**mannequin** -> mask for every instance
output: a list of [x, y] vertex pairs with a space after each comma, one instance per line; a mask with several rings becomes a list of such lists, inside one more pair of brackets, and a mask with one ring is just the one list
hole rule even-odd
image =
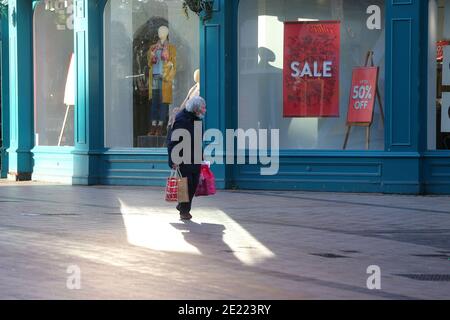
[[180, 106], [181, 107], [174, 108], [174, 109], [171, 116], [169, 120], [168, 127], [169, 128], [172, 126], [176, 116], [178, 112], [182, 111], [185, 107], [188, 100], [195, 96], [200, 96], [200, 71], [198, 68], [194, 73], [194, 80], [195, 84], [189, 91], [186, 98]]
[[193, 97], [195, 96], [199, 96], [200, 94], [200, 71], [198, 68], [194, 73], [194, 79], [195, 85], [190, 89], [186, 98], [183, 102], [180, 107], [180, 111], [182, 111], [184, 109], [187, 102], [189, 100]]
[[147, 54], [149, 70], [149, 100], [151, 100], [151, 117], [152, 121], [151, 125], [151, 129], [148, 135], [157, 136], [161, 136], [163, 131], [163, 126], [168, 114], [169, 106], [173, 101], [173, 83], [176, 73], [176, 49], [174, 45], [169, 42], [169, 28], [165, 26], [161, 26], [158, 30], [158, 35], [159, 39], [157, 43], [153, 44], [150, 48]]
[[75, 81], [75, 57], [73, 53], [72, 54], [70, 60], [69, 68], [67, 77], [66, 82], [64, 98], [64, 103], [66, 106], [66, 111], [62, 127], [58, 141], [58, 146], [61, 146], [63, 135], [67, 124], [68, 114], [70, 110], [70, 106], [75, 106], [75, 90], [76, 86]]

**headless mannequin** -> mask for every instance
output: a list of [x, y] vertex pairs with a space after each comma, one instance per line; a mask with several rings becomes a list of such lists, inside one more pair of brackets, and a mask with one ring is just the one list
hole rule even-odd
[[187, 102], [189, 100], [193, 97], [195, 96], [199, 96], [200, 94], [200, 71], [198, 68], [194, 73], [194, 81], [196, 84], [190, 89], [186, 98], [183, 102], [180, 107], [180, 111], [182, 111], [184, 109]]
[[189, 100], [193, 97], [201, 95], [200, 94], [200, 71], [198, 68], [194, 73], [194, 80], [195, 84], [189, 91], [185, 99], [181, 105], [173, 110], [170, 119], [169, 118], [168, 128], [172, 127], [173, 124], [175, 120], [175, 118], [178, 112], [182, 111], [185, 107], [188, 100]]

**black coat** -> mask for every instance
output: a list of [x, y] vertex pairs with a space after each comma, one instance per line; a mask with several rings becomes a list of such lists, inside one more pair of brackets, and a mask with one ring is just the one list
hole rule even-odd
[[[174, 147], [180, 143], [183, 139], [181, 137], [180, 141], [172, 141], [172, 134], [175, 130], [179, 129], [183, 129], [187, 130], [190, 134], [191, 138], [191, 143], [190, 147], [191, 151], [191, 163], [189, 164], [182, 163], [180, 165], [185, 172], [189, 172], [196, 173], [200, 172], [201, 164], [195, 164], [194, 157], [195, 146], [194, 141], [194, 125], [196, 121], [201, 122], [201, 120], [194, 114], [185, 109], [177, 114], [173, 125], [169, 132], [167, 139], [168, 153], [169, 166], [172, 168], [174, 164], [172, 157], [172, 151]], [[201, 132], [201, 141], [197, 142], [202, 146], [203, 144], [203, 132]], [[202, 152], [201, 159], [203, 159], [203, 149]], [[181, 151], [180, 156], [184, 155]]]

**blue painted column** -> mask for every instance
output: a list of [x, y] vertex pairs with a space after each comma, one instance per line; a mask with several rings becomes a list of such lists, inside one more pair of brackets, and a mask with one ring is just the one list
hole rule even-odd
[[8, 150], [9, 156], [9, 167], [8, 178], [15, 180], [30, 180], [33, 167], [31, 150], [34, 145], [33, 110], [33, 65], [32, 54], [33, 50], [32, 41], [32, 3], [28, 0], [9, 0], [9, 30], [10, 94], [10, 145]]
[[[226, 54], [235, 47], [234, 43], [237, 39], [235, 32], [236, 27], [232, 18], [233, 14], [230, 10], [237, 10], [236, 1], [226, 0], [214, 0], [214, 6], [212, 19], [203, 24], [201, 28], [201, 46], [200, 50], [202, 75], [201, 80], [202, 95], [204, 96], [207, 102], [206, 129], [219, 129], [225, 138], [225, 132], [227, 128], [234, 129], [233, 116], [233, 112], [231, 112], [231, 106], [233, 102], [232, 95], [228, 94], [231, 88], [230, 84], [234, 81], [235, 67], [234, 55]], [[215, 175], [218, 188], [231, 188], [230, 179], [232, 175], [233, 166], [221, 165], [215, 164], [212, 169]], [[224, 140], [224, 147], [227, 145]]]
[[102, 90], [103, 86], [102, 29], [103, 8], [106, 1], [102, 0], [75, 0], [75, 14], [74, 23], [76, 64], [77, 68], [75, 122], [74, 174], [73, 183], [84, 185], [97, 184], [98, 180], [100, 151], [103, 147], [103, 101]]
[[9, 85], [9, 47], [8, 42], [9, 38], [8, 29], [8, 19], [2, 17], [1, 22], [1, 33], [2, 45], [0, 49], [1, 51], [1, 114], [2, 146], [0, 147], [1, 159], [1, 167], [0, 178], [7, 178], [8, 168], [8, 155], [6, 151], [9, 147]]
[[426, 139], [427, 135], [426, 124], [426, 96], [427, 88], [426, 65], [422, 65], [426, 58], [427, 50], [420, 50], [427, 42], [422, 39], [427, 33], [422, 32], [427, 20], [427, 13], [428, 1], [416, 0], [407, 1], [391, 0], [387, 6], [387, 31], [386, 42], [388, 50], [386, 57], [386, 140], [386, 150], [392, 156], [396, 154], [400, 157], [386, 163], [383, 174], [385, 178], [385, 191], [390, 192], [391, 188], [396, 191], [398, 186], [407, 182], [416, 189], [417, 193], [423, 193], [422, 155], [426, 148]]
[[[422, 122], [421, 116], [426, 115], [426, 108], [422, 108], [427, 87], [427, 79], [423, 78], [423, 62], [420, 48], [428, 44], [422, 42], [423, 32], [422, 28], [427, 20], [428, 5], [426, 1], [415, 0], [407, 1], [392, 0], [392, 4], [388, 6], [388, 16], [387, 23], [391, 23], [388, 29], [387, 41], [392, 53], [387, 55], [387, 75], [386, 79], [387, 95], [387, 118], [389, 122], [386, 128], [387, 151], [411, 152], [422, 151], [426, 146], [426, 131], [422, 132], [421, 128]], [[426, 56], [427, 51], [425, 47], [422, 53]], [[422, 138], [425, 133], [425, 139]]]

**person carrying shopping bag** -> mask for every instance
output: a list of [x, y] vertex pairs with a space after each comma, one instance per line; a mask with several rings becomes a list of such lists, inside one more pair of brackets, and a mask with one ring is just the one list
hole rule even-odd
[[[168, 135], [167, 147], [168, 149], [169, 165], [171, 169], [179, 170], [183, 178], [187, 178], [189, 201], [187, 202], [180, 202], [177, 206], [177, 210], [179, 211], [181, 220], [188, 220], [192, 219], [191, 211], [192, 207], [192, 202], [198, 186], [200, 177], [202, 163], [196, 163], [194, 159], [199, 159], [203, 160], [203, 149], [202, 147], [196, 150], [195, 145], [203, 146], [202, 142], [203, 134], [194, 135], [195, 123], [202, 121], [206, 113], [206, 102], [201, 96], [195, 96], [188, 101], [185, 108], [176, 115], [173, 125]], [[190, 136], [190, 144], [185, 147], [190, 149], [191, 157], [190, 161], [187, 162], [175, 163], [172, 152], [177, 145], [183, 142], [182, 137], [177, 141], [172, 141], [173, 133], [182, 129], [186, 130]], [[183, 158], [183, 152], [181, 152], [179, 157]], [[195, 141], [195, 138], [200, 139], [201, 141]], [[196, 155], [196, 153], [201, 152], [201, 155]]]

